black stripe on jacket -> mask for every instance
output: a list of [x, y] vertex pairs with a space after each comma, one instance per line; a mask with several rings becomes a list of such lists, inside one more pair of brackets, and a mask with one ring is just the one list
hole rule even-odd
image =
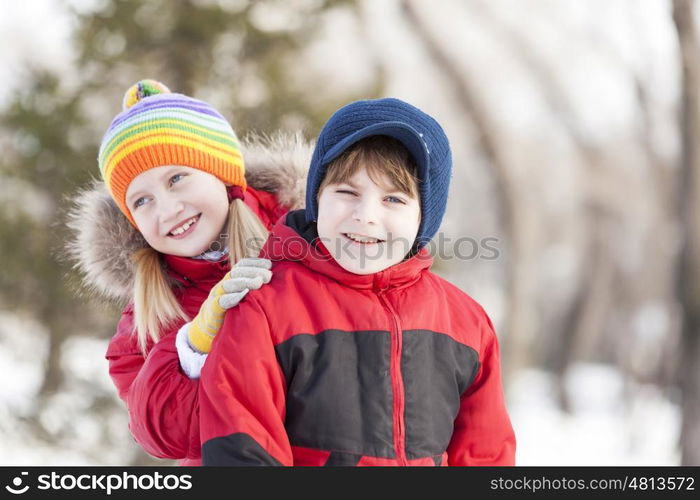
[[[391, 350], [390, 331], [346, 331], [331, 329], [315, 334], [298, 334], [276, 346], [276, 353], [287, 383], [286, 418], [285, 426], [292, 445], [331, 451], [335, 450], [391, 459], [395, 457], [393, 434], [393, 399], [390, 369]], [[403, 332], [401, 366], [405, 397], [406, 449], [408, 459], [442, 454], [446, 450], [453, 432], [453, 422], [459, 410], [460, 396], [470, 385], [479, 369], [478, 353], [470, 347], [455, 341], [450, 336], [428, 330], [408, 330]]]

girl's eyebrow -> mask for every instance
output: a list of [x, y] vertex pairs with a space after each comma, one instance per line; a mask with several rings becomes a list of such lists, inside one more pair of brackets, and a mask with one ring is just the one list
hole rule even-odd
[[172, 174], [174, 170], [180, 169], [183, 167], [176, 165], [169, 167], [166, 171], [164, 171], [160, 178], [161, 183], [163, 181]]
[[[163, 182], [165, 180], [171, 175], [174, 170], [181, 168], [181, 166], [173, 166], [162, 173], [159, 179], [159, 182]], [[129, 196], [127, 197], [126, 201], [129, 202], [134, 199], [148, 191], [147, 187], [146, 189], [141, 189], [134, 192]]]
[[126, 199], [127, 204], [131, 204], [132, 201], [139, 198], [143, 193], [144, 195], [144, 190], [142, 189], [143, 190], [138, 190], [130, 194]]

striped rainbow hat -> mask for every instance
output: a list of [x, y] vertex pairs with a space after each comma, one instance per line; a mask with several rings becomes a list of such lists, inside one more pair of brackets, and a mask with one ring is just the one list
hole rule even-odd
[[131, 181], [141, 173], [151, 168], [168, 165], [180, 165], [195, 168], [214, 175], [227, 185], [234, 185], [246, 189], [243, 159], [238, 140], [231, 126], [225, 118], [209, 104], [181, 94], [173, 93], [163, 84], [154, 80], [142, 80], [130, 88], [124, 96], [123, 111], [114, 118], [101, 143], [98, 159], [101, 175], [116, 203], [132, 224], [136, 225], [125, 202], [126, 192]]

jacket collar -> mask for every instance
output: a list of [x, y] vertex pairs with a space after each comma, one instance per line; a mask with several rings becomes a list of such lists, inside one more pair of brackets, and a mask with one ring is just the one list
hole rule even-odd
[[175, 279], [186, 286], [203, 282], [218, 282], [230, 269], [229, 259], [225, 258], [216, 262], [209, 261], [202, 259], [198, 259], [162, 254], [164, 262], [167, 266], [169, 274]]
[[377, 273], [362, 275], [351, 273], [340, 266], [332, 257], [330, 253], [319, 240], [314, 222], [306, 222], [304, 209], [291, 212], [280, 219], [273, 228], [271, 234], [262, 251], [261, 255], [274, 261], [286, 260], [299, 262], [315, 272], [322, 274], [346, 286], [359, 289], [369, 289], [380, 291], [407, 286], [418, 280], [422, 274], [432, 266], [433, 258], [425, 247], [415, 255], [397, 264]]

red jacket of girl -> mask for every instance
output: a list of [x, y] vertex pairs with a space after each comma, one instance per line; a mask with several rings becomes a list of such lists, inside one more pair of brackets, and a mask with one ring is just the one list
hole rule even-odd
[[500, 373], [498, 342], [488, 315], [472, 298], [428, 270], [433, 261], [425, 249], [415, 256], [376, 274], [358, 275], [345, 271], [331, 258], [322, 244], [314, 243], [313, 225], [306, 224], [303, 210], [291, 213], [277, 224], [261, 255], [273, 260], [273, 277], [269, 285], [248, 294], [234, 312], [228, 312], [201, 374], [200, 415], [204, 465], [514, 465], [515, 437], [505, 406]]

